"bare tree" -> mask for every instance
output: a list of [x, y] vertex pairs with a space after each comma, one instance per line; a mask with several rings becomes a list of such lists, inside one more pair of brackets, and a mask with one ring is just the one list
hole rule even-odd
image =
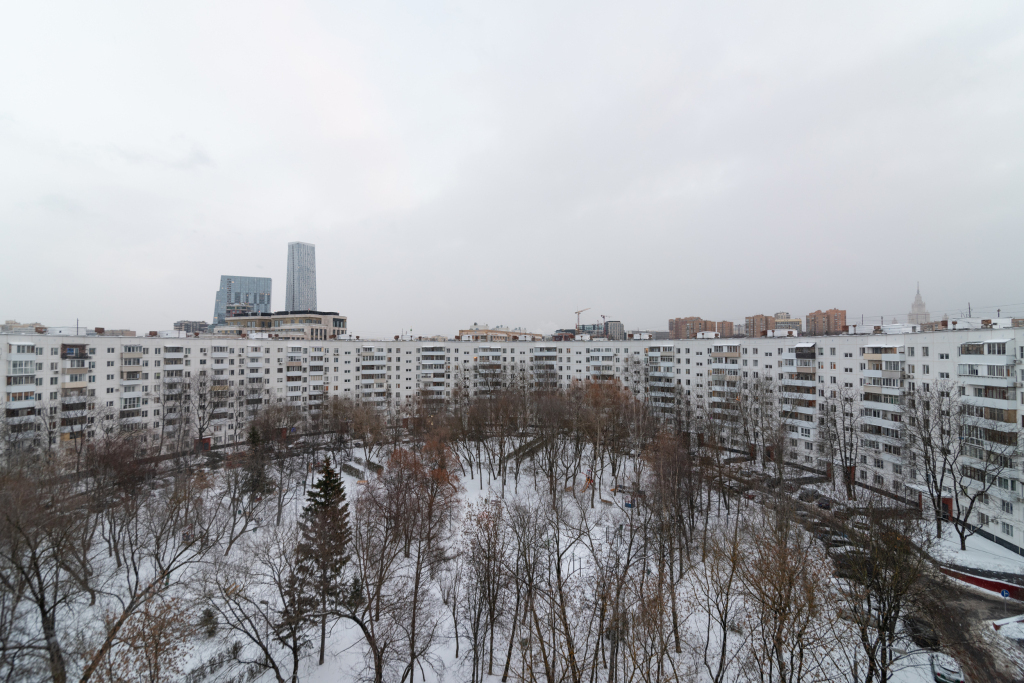
[[239, 663], [258, 666], [273, 673], [278, 683], [297, 683], [299, 662], [310, 645], [308, 616], [304, 611], [303, 591], [296, 574], [296, 547], [298, 540], [296, 529], [287, 527], [268, 527], [263, 535], [247, 546], [237, 559], [222, 559], [211, 565], [204, 578], [209, 603], [228, 628], [249, 645], [236, 654]]
[[749, 666], [757, 672], [756, 680], [784, 683], [830, 680], [836, 674], [829, 654], [837, 645], [828, 629], [822, 629], [822, 622], [832, 615], [828, 602], [832, 591], [830, 566], [821, 549], [802, 528], [791, 523], [786, 510], [772, 512], [775, 519], [768, 523], [758, 520], [747, 524], [744, 559], [740, 579], [749, 616], [745, 624], [750, 634], [746, 651]]
[[[847, 499], [856, 500], [856, 483], [855, 474], [860, 452], [861, 432], [861, 416], [860, 397], [857, 389], [846, 386], [828, 390], [828, 395], [819, 400], [819, 425], [817, 435], [818, 448], [832, 466], [838, 466]], [[830, 477], [834, 488], [836, 477], [833, 471]]]
[[846, 528], [846, 532], [863, 550], [843, 554], [836, 559], [838, 572], [846, 581], [842, 596], [840, 617], [852, 623], [860, 647], [853, 664], [854, 671], [861, 671], [860, 662], [865, 663], [859, 681], [885, 683], [890, 680], [894, 667], [903, 655], [898, 651], [899, 637], [898, 630], [900, 619], [909, 606], [920, 601], [927, 585], [922, 579], [928, 574], [930, 563], [927, 554], [930, 545], [928, 537], [923, 534], [913, 518], [902, 511], [869, 505], [869, 529]]
[[[937, 537], [942, 535], [942, 522], [951, 517], [952, 510], [946, 507], [947, 502], [951, 507], [954, 490], [952, 486], [954, 475], [964, 479], [963, 466], [978, 468], [984, 484], [987, 477], [996, 476], [1002, 471], [1002, 464], [998, 459], [991, 461], [975, 458], [967, 465], [964, 437], [968, 431], [968, 413], [961, 399], [958, 387], [946, 379], [930, 384], [922, 383], [906, 392], [900, 422], [894, 424], [893, 430], [897, 431], [912, 467], [923, 472], [929, 503], [935, 520]], [[973, 469], [967, 471], [967, 477], [972, 478]], [[886, 429], [872, 426], [873, 430]]]
[[743, 616], [741, 589], [739, 579], [744, 557], [744, 552], [739, 522], [739, 515], [735, 515], [732, 523], [712, 526], [703, 560], [691, 571], [692, 581], [691, 604], [695, 612], [700, 615], [701, 631], [696, 647], [698, 660], [713, 683], [725, 681], [740, 652], [745, 636], [738, 626]]
[[[948, 471], [949, 481], [953, 492], [951, 521], [959, 538], [961, 550], [966, 550], [966, 541], [984, 524], [974, 524], [971, 520], [976, 507], [992, 493], [1001, 498], [1012, 484], [1010, 478], [1002, 476], [1007, 470], [1014, 470], [1015, 459], [1021, 457], [1021, 431], [1006, 410], [977, 405], [962, 399], [959, 408], [962, 412], [957, 425], [951, 423], [950, 428], [959, 427], [961, 437]], [[987, 388], [983, 391], [1002, 394], [1006, 389]], [[1008, 507], [1004, 501], [1003, 510], [1012, 511], [1012, 500]]]
[[181, 598], [161, 598], [149, 602], [131, 617], [121, 630], [112, 647], [97, 668], [94, 678], [105, 683], [126, 683], [130, 681], [142, 681], [146, 683], [167, 683], [181, 679], [184, 673], [183, 664], [192, 647], [193, 626], [190, 611]]
[[20, 596], [26, 606], [31, 605], [33, 627], [20, 629], [26, 639], [9, 643], [8, 648], [42, 657], [53, 681], [59, 683], [67, 682], [69, 664], [62, 637], [63, 619], [79, 605], [85, 591], [81, 582], [75, 578], [85, 570], [67, 571], [75, 558], [70, 548], [85, 519], [68, 506], [70, 489], [66, 487], [47, 487], [22, 473], [6, 474], [0, 484], [0, 542], [0, 583], [6, 596]]

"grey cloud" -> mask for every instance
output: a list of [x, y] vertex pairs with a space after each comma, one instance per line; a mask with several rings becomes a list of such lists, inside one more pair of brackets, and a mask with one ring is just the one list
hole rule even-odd
[[[69, 254], [89, 253], [88, 267], [69, 257], [68, 281], [87, 278], [119, 297], [76, 302], [101, 324], [161, 330], [177, 319], [207, 317], [219, 274], [256, 271], [274, 278], [281, 306], [287, 241], [316, 242], [321, 306], [346, 312], [356, 333], [390, 335], [403, 328], [447, 334], [477, 319], [547, 330], [572, 323], [578, 306], [621, 319], [630, 327], [664, 327], [667, 318], [689, 314], [736, 321], [749, 314], [845, 307], [852, 317], [906, 315], [917, 279], [933, 313], [1013, 301], [1019, 278], [1013, 265], [1024, 206], [1024, 6], [1012, 4], [906, 3], [756, 5], [752, 3], [457, 3], [429, 6], [254, 3], [242, 9], [177, 7], [173, 15], [75, 7], [47, 15], [25, 3], [0, 28], [0, 109], [20, 123], [0, 129], [0, 229], [47, 236]], [[67, 319], [58, 276], [8, 303], [10, 317]], [[27, 211], [23, 197], [73, 198], [89, 212]], [[0, 287], [12, 290], [33, 271], [30, 263], [14, 263], [0, 272]], [[53, 153], [55, 148], [104, 151], [97, 155]], [[1024, 303], [1002, 309], [1024, 316]], [[994, 253], [1008, 261], [993, 268]]]
[[193, 143], [186, 151], [157, 153], [122, 148], [113, 144], [109, 148], [113, 155], [132, 165], [148, 165], [183, 170], [191, 170], [215, 165], [209, 155], [198, 145]]

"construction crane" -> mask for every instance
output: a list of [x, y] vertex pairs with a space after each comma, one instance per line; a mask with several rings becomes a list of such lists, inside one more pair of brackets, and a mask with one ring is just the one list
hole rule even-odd
[[580, 314], [586, 311], [591, 309], [589, 307], [576, 311], [575, 313], [577, 316], [577, 324], [576, 329], [579, 330], [580, 328]]

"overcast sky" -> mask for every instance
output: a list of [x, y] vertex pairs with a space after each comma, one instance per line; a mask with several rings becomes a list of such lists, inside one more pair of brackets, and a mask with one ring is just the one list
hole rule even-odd
[[177, 319], [211, 319], [220, 274], [273, 277], [275, 309], [284, 306], [287, 241], [316, 243], [319, 308], [343, 312], [357, 335], [452, 333], [476, 321], [549, 332], [575, 322], [574, 310], [590, 307], [581, 320], [621, 319], [628, 328], [667, 328], [667, 318], [690, 315], [740, 321], [747, 314], [846, 307], [851, 317], [907, 314], [918, 282], [932, 312], [991, 306], [1024, 316], [1024, 3], [681, 3], [520, 2], [2, 3], [0, 15], [0, 317], [45, 323], [168, 330]]

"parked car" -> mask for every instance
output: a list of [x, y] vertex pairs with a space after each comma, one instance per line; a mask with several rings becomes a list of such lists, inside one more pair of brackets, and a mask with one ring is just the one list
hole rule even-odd
[[933, 653], [930, 657], [930, 664], [935, 683], [964, 683], [965, 679], [960, 667], [954, 659], [942, 653]]
[[870, 518], [865, 515], [858, 515], [850, 518], [850, 523], [853, 528], [857, 530], [866, 532], [871, 530], [871, 523]]
[[826, 497], [820, 497], [817, 501], [817, 507], [824, 510], [831, 510], [833, 506], [833, 501]]
[[825, 532], [821, 533], [817, 534], [817, 538], [824, 544], [826, 548], [835, 548], [853, 545], [851, 539], [845, 533]]
[[814, 502], [818, 499], [819, 495], [816, 491], [809, 489], [802, 489], [799, 493], [797, 497], [801, 502], [809, 503]]

